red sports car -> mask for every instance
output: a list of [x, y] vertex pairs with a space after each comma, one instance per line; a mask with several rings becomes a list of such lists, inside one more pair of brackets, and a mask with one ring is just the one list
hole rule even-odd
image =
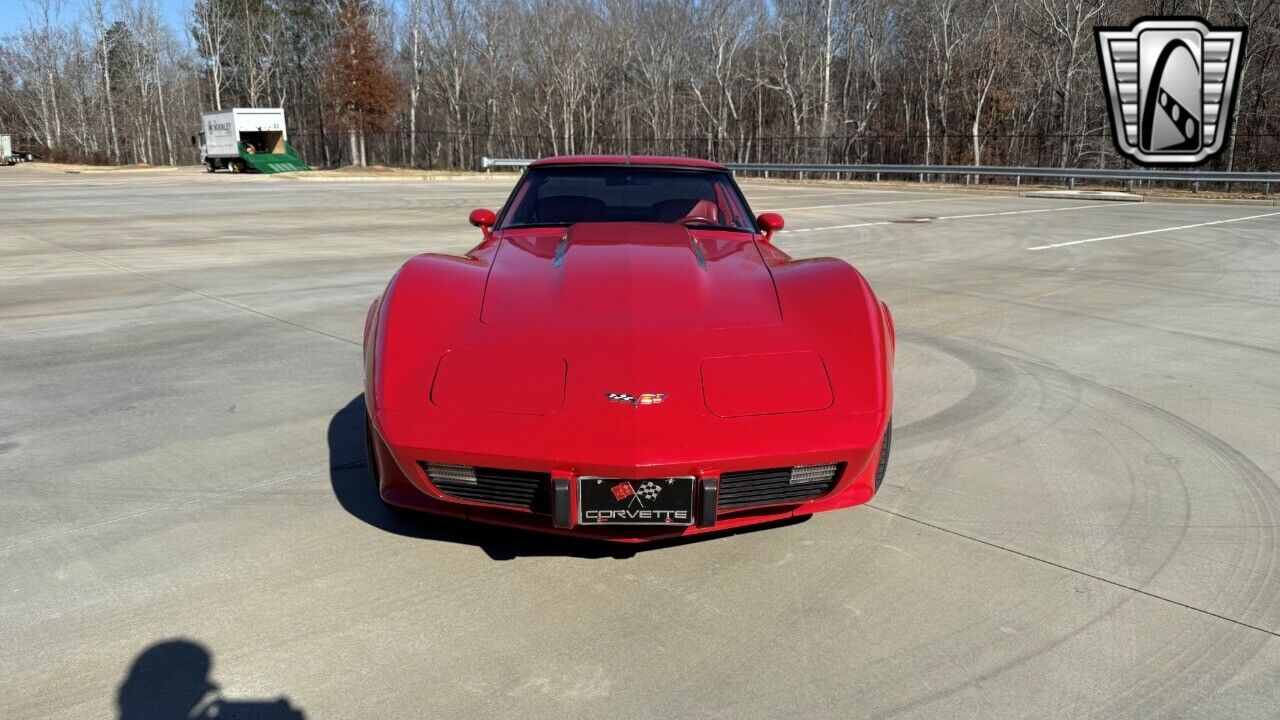
[[793, 260], [771, 242], [784, 220], [769, 212], [754, 218], [729, 172], [713, 162], [669, 157], [598, 156], [545, 158], [528, 167], [501, 211], [476, 210], [469, 216], [484, 240], [464, 256], [424, 254], [407, 261], [369, 310], [364, 336], [369, 465], [382, 499], [392, 506], [486, 522], [628, 542], [703, 533], [856, 505], [870, 500], [884, 476], [890, 446], [894, 333], [891, 315], [856, 269], [836, 258]]

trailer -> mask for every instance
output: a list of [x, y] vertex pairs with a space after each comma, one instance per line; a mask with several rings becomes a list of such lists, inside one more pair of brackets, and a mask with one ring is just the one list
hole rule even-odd
[[284, 112], [282, 108], [235, 108], [203, 113], [202, 130], [191, 142], [200, 148], [202, 162], [208, 173], [223, 169], [233, 172], [249, 172], [275, 173], [310, 170], [288, 141]]
[[11, 166], [23, 162], [31, 161], [33, 157], [30, 153], [18, 152], [14, 152], [12, 144], [12, 139], [10, 135], [4, 134], [0, 134], [0, 165], [6, 165]]

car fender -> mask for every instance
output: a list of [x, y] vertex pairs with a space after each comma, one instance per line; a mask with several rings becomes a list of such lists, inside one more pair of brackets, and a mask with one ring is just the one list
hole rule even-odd
[[891, 370], [894, 359], [893, 324], [887, 308], [876, 296], [867, 280], [854, 268], [844, 261], [833, 258], [817, 258], [780, 263], [772, 267], [784, 322], [812, 335], [818, 345], [827, 349], [827, 362], [833, 384], [841, 384], [869, 402], [863, 405], [887, 416], [891, 402]]
[[371, 307], [366, 340], [366, 391], [371, 410], [392, 409], [418, 395], [415, 390], [431, 377], [439, 358], [447, 348], [441, 347], [439, 338], [450, 337], [453, 329], [462, 324], [474, 322], [479, 315], [488, 265], [485, 259], [471, 256], [464, 257], [428, 254], [413, 257], [396, 273], [382, 296]]

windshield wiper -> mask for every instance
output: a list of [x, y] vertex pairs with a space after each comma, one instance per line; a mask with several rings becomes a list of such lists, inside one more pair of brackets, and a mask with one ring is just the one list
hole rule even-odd
[[531, 228], [554, 227], [566, 227], [572, 224], [571, 222], [533, 222], [529, 223], [507, 224], [501, 229], [518, 229]]
[[680, 224], [688, 228], [695, 229], [702, 229], [719, 230], [746, 233], [751, 233], [752, 231], [738, 227], [706, 222], [685, 222]]

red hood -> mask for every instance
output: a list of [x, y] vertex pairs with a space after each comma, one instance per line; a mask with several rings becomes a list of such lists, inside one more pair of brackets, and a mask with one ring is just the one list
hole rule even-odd
[[694, 233], [678, 224], [638, 223], [583, 223], [549, 232], [505, 234], [500, 244], [487, 281], [481, 317], [483, 324], [530, 328], [588, 330], [605, 333], [694, 330], [775, 325], [782, 321], [772, 277], [755, 244], [736, 238], [715, 237], [718, 233]]
[[[516, 469], [547, 469], [548, 462], [598, 474], [625, 476], [660, 471], [686, 475], [695, 467], [742, 468], [867, 460], [881, 435], [889, 406], [888, 365], [891, 356], [880, 305], [858, 272], [837, 259], [791, 261], [772, 247], [739, 234], [642, 223], [499, 232], [465, 257], [418, 256], [404, 266], [379, 304], [368, 362], [370, 404], [383, 437], [410, 467], [414, 456]], [[636, 406], [610, 399], [609, 394], [664, 394], [662, 404]]]

